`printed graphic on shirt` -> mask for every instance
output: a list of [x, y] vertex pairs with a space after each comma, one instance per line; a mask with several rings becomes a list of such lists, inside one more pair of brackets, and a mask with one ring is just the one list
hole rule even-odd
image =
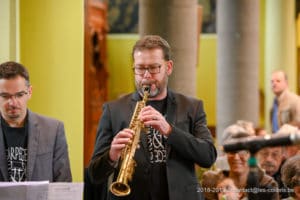
[[153, 163], [159, 163], [166, 162], [166, 150], [165, 148], [163, 135], [159, 133], [160, 132], [154, 129], [155, 128], [150, 127], [149, 129], [148, 127], [147, 140], [148, 148], [150, 155], [150, 162]]
[[24, 181], [26, 180], [26, 176], [27, 156], [27, 149], [25, 149], [21, 147], [9, 147], [6, 152], [7, 153], [8, 169], [9, 177], [10, 181], [17, 182]]

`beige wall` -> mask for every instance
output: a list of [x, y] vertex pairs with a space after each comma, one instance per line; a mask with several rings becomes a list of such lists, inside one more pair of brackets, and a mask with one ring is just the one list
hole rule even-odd
[[17, 45], [18, 39], [17, 30], [18, 32], [18, 17], [17, 19], [18, 13], [18, 0], [1, 0], [0, 3], [0, 62], [3, 62], [9, 60], [14, 60], [18, 59]]

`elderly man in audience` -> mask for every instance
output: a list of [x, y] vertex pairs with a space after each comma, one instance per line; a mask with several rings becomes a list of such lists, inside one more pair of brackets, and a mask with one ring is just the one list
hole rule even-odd
[[259, 165], [268, 175], [273, 177], [278, 184], [279, 188], [281, 189], [279, 193], [280, 194], [280, 198], [284, 198], [288, 197], [288, 193], [285, 192], [285, 188], [281, 180], [281, 172], [280, 174], [281, 167], [285, 159], [284, 155], [284, 151], [283, 147], [279, 146], [277, 147], [267, 147], [262, 149], [257, 153], [257, 157]]

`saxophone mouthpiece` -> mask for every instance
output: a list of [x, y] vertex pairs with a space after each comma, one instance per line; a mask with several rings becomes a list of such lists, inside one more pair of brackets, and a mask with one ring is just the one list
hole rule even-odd
[[150, 91], [150, 85], [143, 85], [143, 90], [144, 94], [145, 92], [149, 93]]

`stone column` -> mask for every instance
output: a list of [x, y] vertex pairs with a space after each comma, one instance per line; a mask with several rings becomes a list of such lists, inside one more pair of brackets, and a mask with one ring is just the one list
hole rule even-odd
[[258, 85], [259, 81], [259, 74], [258, 70], [259, 64], [259, 0], [224, 0], [218, 1], [217, 8], [217, 67], [217, 140], [220, 144], [223, 130], [229, 125], [234, 123], [238, 120], [247, 120], [252, 122], [257, 126], [259, 119], [259, 89]]
[[141, 36], [149, 34], [156, 34], [161, 36], [168, 41], [172, 49], [172, 56], [174, 63], [174, 70], [169, 80], [169, 85], [172, 89], [190, 96], [195, 96], [196, 92], [196, 70], [199, 35], [198, 17], [197, 12], [198, 9], [197, 4], [197, 0], [139, 0], [139, 33]]

